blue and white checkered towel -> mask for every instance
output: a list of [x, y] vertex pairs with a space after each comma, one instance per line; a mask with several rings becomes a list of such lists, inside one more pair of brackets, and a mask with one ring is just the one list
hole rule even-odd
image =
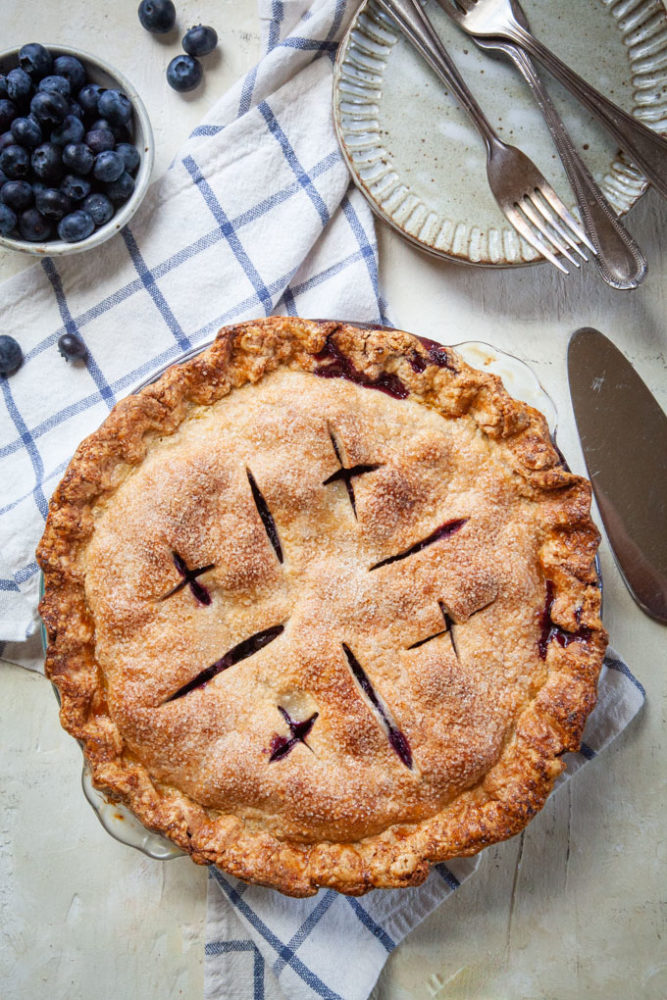
[[[436, 866], [422, 887], [395, 891], [377, 891], [357, 900], [326, 889], [307, 900], [290, 900], [271, 890], [249, 886], [212, 868], [209, 875], [205, 984], [205, 1000], [366, 1000], [387, 958], [399, 942], [476, 870], [478, 858], [453, 860]], [[590, 760], [597, 756], [627, 725], [643, 705], [646, 692], [621, 659], [610, 648], [600, 677], [598, 705], [589, 719], [580, 752], [566, 754], [567, 770], [558, 780], [554, 793]], [[239, 916], [245, 933], [239, 933]]]
[[[380, 321], [376, 244], [370, 212], [358, 192], [349, 189], [349, 175], [338, 149], [331, 121], [331, 68], [337, 41], [358, 4], [353, 0], [281, 1], [259, 0], [265, 54], [256, 67], [216, 105], [164, 177], [150, 191], [130, 227], [99, 249], [57, 261], [48, 258], [1, 287], [3, 332], [17, 337], [25, 354], [25, 365], [10, 379], [0, 379], [4, 401], [0, 437], [0, 640], [22, 641], [35, 629], [38, 580], [34, 551], [43, 529], [47, 500], [80, 440], [100, 424], [114, 404], [145, 376], [214, 334], [223, 324], [280, 312], [371, 321]], [[67, 366], [57, 353], [56, 340], [65, 331], [79, 332], [89, 348], [88, 364]]]
[[[39, 575], [33, 552], [42, 532], [48, 498], [80, 440], [100, 424], [114, 403], [147, 375], [213, 335], [224, 323], [281, 312], [375, 322], [384, 320], [378, 285], [376, 244], [369, 210], [357, 192], [349, 190], [349, 178], [336, 144], [331, 118], [331, 57], [358, 0], [259, 0], [264, 53], [257, 67], [217, 104], [163, 179], [153, 187], [131, 226], [99, 250], [57, 263], [47, 259], [0, 288], [5, 333], [15, 335], [24, 349], [26, 364], [10, 379], [0, 379], [4, 403], [0, 433], [0, 637], [5, 658], [39, 668], [39, 640], [23, 641], [35, 631]], [[207, 1000], [278, 998], [363, 1000], [369, 994], [390, 951], [476, 868], [476, 860], [459, 860], [437, 867], [421, 888], [351, 899], [327, 891], [303, 902], [243, 884], [212, 869], [209, 878], [205, 993]], [[570, 774], [605, 747], [628, 723], [643, 703], [643, 690], [619, 658], [609, 655], [601, 680], [600, 702], [588, 725], [583, 752], [570, 756]], [[56, 341], [64, 331], [78, 331], [90, 350], [86, 366], [67, 366], [57, 356]]]

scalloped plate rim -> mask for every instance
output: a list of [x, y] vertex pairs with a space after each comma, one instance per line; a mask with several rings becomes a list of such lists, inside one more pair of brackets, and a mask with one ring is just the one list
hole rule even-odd
[[[338, 47], [334, 68], [332, 95], [333, 118], [335, 131], [341, 153], [347, 165], [354, 183], [364, 196], [373, 212], [406, 241], [431, 257], [483, 269], [502, 269], [524, 267], [547, 263], [540, 254], [530, 259], [511, 260], [506, 256], [496, 261], [486, 259], [477, 261], [466, 254], [459, 254], [432, 246], [403, 227], [382, 205], [373, 195], [361, 175], [347, 146], [342, 120], [340, 83], [343, 77], [343, 66], [353, 33], [361, 30], [360, 21], [364, 15], [373, 16], [369, 11], [375, 0], [363, 0], [351, 21]], [[641, 178], [641, 187], [628, 201], [618, 213], [620, 219], [645, 195], [649, 185], [645, 178]], [[463, 222], [469, 233], [477, 225], [469, 219], [457, 221], [438, 215], [439, 225], [449, 222], [455, 227]], [[612, 7], [614, 0], [603, 0], [604, 6]], [[530, 250], [524, 241], [520, 239], [520, 246]], [[611, 162], [609, 171], [614, 171], [615, 160]], [[499, 230], [499, 234], [510, 231], [509, 227]], [[639, 0], [639, 3], [650, 3], [652, 0]], [[667, 10], [665, 10], [665, 25], [667, 28]]]

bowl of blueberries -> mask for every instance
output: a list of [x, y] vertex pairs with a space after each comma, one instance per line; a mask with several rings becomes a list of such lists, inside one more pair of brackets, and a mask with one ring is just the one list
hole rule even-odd
[[0, 53], [0, 247], [33, 254], [56, 256], [81, 252], [103, 243], [128, 223], [144, 197], [150, 180], [154, 154], [153, 135], [146, 109], [132, 84], [118, 71], [99, 58], [64, 46], [32, 43]]

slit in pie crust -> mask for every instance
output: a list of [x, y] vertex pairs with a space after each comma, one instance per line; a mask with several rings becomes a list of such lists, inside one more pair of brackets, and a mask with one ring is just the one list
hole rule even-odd
[[497, 377], [471, 369], [452, 350], [403, 332], [286, 318], [270, 318], [223, 329], [211, 347], [116, 406], [99, 430], [81, 444], [53, 498], [38, 556], [46, 586], [40, 609], [48, 632], [47, 673], [60, 690], [62, 723], [83, 745], [95, 784], [200, 862], [299, 897], [329, 886], [348, 894], [419, 884], [433, 862], [468, 854], [514, 834], [542, 807], [592, 708], [606, 642], [594, 559], [599, 536], [590, 518], [590, 486], [563, 466], [541, 414], [508, 396]]

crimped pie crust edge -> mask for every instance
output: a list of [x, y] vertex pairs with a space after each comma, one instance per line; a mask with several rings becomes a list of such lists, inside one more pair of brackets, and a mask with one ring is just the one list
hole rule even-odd
[[[585, 720], [595, 704], [597, 680], [607, 639], [599, 618], [600, 595], [593, 563], [599, 536], [590, 518], [590, 484], [564, 468], [540, 413], [508, 396], [498, 377], [468, 367], [456, 354], [403, 332], [359, 328], [349, 324], [275, 317], [223, 328], [211, 347], [190, 361], [170, 368], [158, 381], [118, 403], [99, 429], [82, 442], [53, 496], [45, 531], [36, 556], [44, 572], [45, 592], [39, 607], [49, 639], [45, 671], [60, 691], [62, 726], [82, 742], [95, 785], [128, 806], [147, 827], [163, 832], [200, 864], [214, 863], [230, 874], [298, 896], [312, 895], [324, 886], [357, 896], [373, 888], [417, 885], [427, 877], [430, 863], [470, 854], [520, 831], [544, 803], [564, 765], [560, 755], [579, 747]], [[306, 844], [279, 840], [230, 815], [213, 815], [177, 789], [156, 785], [141, 762], [131, 758], [106, 707], [102, 676], [95, 659], [95, 633], [76, 559], [94, 532], [93, 507], [116, 489], [127, 473], [142, 461], [153, 436], [173, 434], [193, 406], [206, 405], [284, 365], [312, 373], [319, 365], [316, 357], [330, 342], [371, 383], [383, 376], [398, 377], [414, 399], [451, 418], [470, 413], [483, 433], [501, 444], [520, 491], [530, 498], [547, 498], [553, 509], [553, 525], [539, 555], [544, 575], [553, 588], [553, 620], [571, 632], [583, 625], [590, 631], [586, 642], [549, 643], [546, 655], [547, 680], [535, 698], [525, 704], [499, 760], [477, 786], [462, 793], [441, 812], [420, 823], [398, 825], [354, 843]]]

